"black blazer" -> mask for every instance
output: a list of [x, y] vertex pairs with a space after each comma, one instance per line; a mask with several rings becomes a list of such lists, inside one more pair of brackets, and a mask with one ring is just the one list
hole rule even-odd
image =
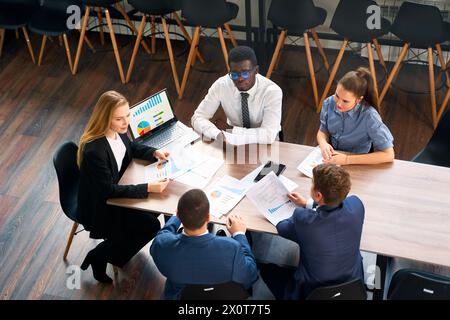
[[111, 208], [107, 206], [106, 201], [110, 198], [146, 198], [148, 195], [147, 188], [147, 184], [131, 185], [119, 185], [117, 184], [133, 158], [138, 158], [154, 162], [157, 160], [152, 156], [156, 149], [144, 145], [131, 142], [126, 134], [119, 134], [126, 147], [126, 152], [120, 170], [119, 169], [110, 145], [105, 137], [100, 138], [86, 144], [83, 152], [80, 170], [80, 179], [78, 197], [78, 208], [79, 220], [86, 230], [90, 231], [90, 237], [98, 239], [104, 238], [108, 238], [114, 218]]

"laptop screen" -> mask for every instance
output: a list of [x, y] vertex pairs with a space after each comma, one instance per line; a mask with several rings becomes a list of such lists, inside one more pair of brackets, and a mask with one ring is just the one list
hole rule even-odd
[[165, 89], [157, 93], [134, 105], [131, 109], [131, 118], [129, 126], [132, 135], [135, 140], [145, 135], [163, 128], [165, 124], [176, 118], [172, 110], [172, 108]]

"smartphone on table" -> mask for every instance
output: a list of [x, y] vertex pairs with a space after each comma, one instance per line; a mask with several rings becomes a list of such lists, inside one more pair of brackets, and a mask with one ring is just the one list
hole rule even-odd
[[283, 164], [280, 164], [272, 161], [268, 161], [264, 166], [257, 176], [255, 177], [254, 181], [257, 182], [259, 181], [265, 176], [271, 172], [273, 172], [278, 176], [283, 173], [283, 172], [286, 168], [287, 167]]

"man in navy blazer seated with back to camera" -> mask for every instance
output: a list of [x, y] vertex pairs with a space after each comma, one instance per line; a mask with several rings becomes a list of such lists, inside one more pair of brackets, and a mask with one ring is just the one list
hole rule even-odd
[[[202, 190], [194, 189], [185, 193], [178, 202], [177, 215], [172, 217], [157, 234], [150, 248], [150, 252], [159, 271], [167, 278], [163, 298], [172, 300], [180, 298], [182, 289], [188, 284], [203, 284], [207, 285], [223, 283], [232, 281], [242, 284], [245, 289], [249, 289], [258, 278], [256, 262], [245, 235], [246, 227], [241, 218], [235, 215], [228, 217], [227, 228], [233, 238], [217, 236], [208, 232], [207, 226], [210, 219], [208, 198]], [[177, 232], [182, 222], [183, 228], [182, 234]]]
[[304, 299], [315, 289], [319, 287], [342, 284], [357, 278], [364, 279], [362, 260], [360, 252], [360, 242], [364, 219], [364, 206], [360, 199], [354, 195], [347, 197], [351, 186], [350, 176], [344, 168], [333, 164], [320, 164], [313, 169], [313, 177], [311, 187], [311, 197], [308, 201], [296, 192], [288, 194], [288, 198], [298, 206], [290, 218], [280, 221], [276, 227], [279, 235], [295, 242], [299, 245], [300, 257], [298, 268], [285, 268], [272, 264], [259, 264], [261, 277], [277, 299]]

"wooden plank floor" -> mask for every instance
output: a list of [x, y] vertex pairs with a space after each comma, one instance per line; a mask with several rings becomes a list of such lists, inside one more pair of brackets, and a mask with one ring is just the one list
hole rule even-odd
[[[113, 89], [125, 95], [132, 104], [167, 86], [176, 113], [180, 120], [187, 124], [195, 109], [215, 79], [226, 72], [217, 40], [202, 41], [201, 48], [208, 61], [206, 65], [198, 66], [191, 72], [184, 100], [177, 99], [168, 61], [157, 61], [165, 57], [164, 43], [158, 40], [158, 53], [155, 59], [142, 53], [138, 56], [131, 83], [121, 85], [112, 50], [108, 42], [103, 48], [99, 45], [98, 36], [90, 35], [98, 50], [95, 55], [85, 48], [80, 61], [79, 72], [75, 77], [70, 74], [63, 46], [49, 42], [42, 66], [32, 64], [23, 40], [7, 39], [0, 62], [0, 285], [1, 299], [158, 299], [162, 293], [164, 281], [149, 255], [147, 246], [120, 272], [114, 286], [97, 284], [90, 272], [82, 272], [81, 290], [69, 290], [66, 285], [68, 265], [80, 265], [87, 252], [97, 244], [84, 232], [76, 235], [66, 263], [62, 258], [67, 236], [72, 224], [64, 215], [59, 206], [57, 181], [51, 158], [58, 146], [65, 140], [78, 141], [92, 109], [101, 92]], [[283, 88], [283, 124], [286, 142], [314, 145], [319, 118], [314, 109], [310, 81], [305, 77], [292, 77], [292, 73], [306, 75], [306, 61], [303, 49], [289, 49], [284, 52], [279, 68], [290, 71], [286, 77], [277, 72], [271, 78]], [[432, 134], [431, 117], [428, 95], [410, 95], [392, 89], [385, 100], [386, 115], [385, 120], [395, 138], [396, 158], [409, 159], [424, 146]], [[427, 69], [422, 66], [405, 66], [397, 80], [399, 86], [416, 87], [427, 90]], [[121, 51], [125, 73], [131, 56], [132, 38], [122, 38], [118, 41], [123, 47]], [[177, 60], [178, 72], [181, 77], [184, 66], [186, 47], [184, 43], [173, 43], [178, 56]], [[337, 76], [364, 62], [359, 58], [346, 54], [343, 66]], [[323, 89], [328, 74], [322, 69], [317, 75], [319, 88]], [[33, 36], [32, 40], [36, 53], [41, 40]], [[321, 63], [315, 51], [313, 57], [319, 69]], [[71, 39], [72, 53], [78, 40]], [[438, 93], [438, 101], [443, 99], [444, 89]], [[335, 52], [329, 51], [330, 60], [334, 62]], [[217, 117], [223, 119], [223, 114], [219, 112]], [[437, 86], [443, 83], [438, 79]]]

